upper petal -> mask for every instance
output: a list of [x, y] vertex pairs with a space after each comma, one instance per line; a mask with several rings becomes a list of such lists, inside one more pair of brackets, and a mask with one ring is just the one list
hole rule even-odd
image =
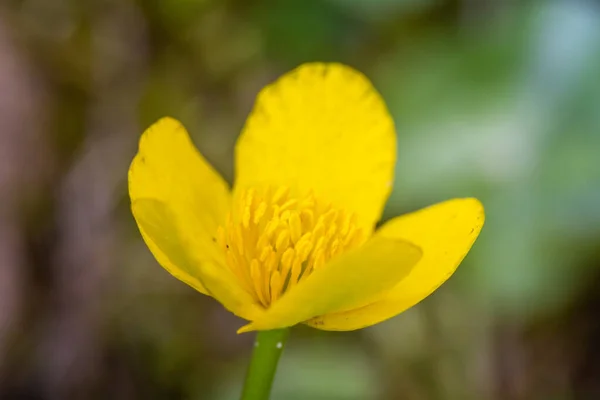
[[242, 328], [239, 332], [254, 330], [267, 330], [291, 326], [323, 314], [345, 310], [367, 304], [380, 297], [394, 286], [400, 279], [408, 274], [421, 257], [421, 250], [408, 242], [399, 239], [380, 236], [367, 242], [363, 247], [345, 254], [318, 269], [286, 293], [261, 315], [250, 324]]
[[415, 305], [434, 291], [451, 276], [468, 252], [479, 234], [484, 223], [484, 210], [482, 204], [475, 198], [449, 200], [394, 219], [385, 224], [375, 235], [390, 238], [395, 238], [412, 242], [419, 246], [423, 252], [422, 258], [409, 274], [394, 287], [385, 298], [370, 305], [349, 311], [321, 316], [312, 320], [308, 324], [316, 328], [328, 330], [353, 330], [372, 325], [390, 318]]
[[[192, 143], [184, 127], [174, 119], [163, 118], [145, 131], [140, 140], [139, 150], [130, 167], [129, 174], [129, 190], [133, 213], [145, 241], [159, 263], [173, 275], [203, 293], [212, 295], [227, 306], [228, 301], [219, 295], [223, 290], [208, 284], [221, 279], [208, 277], [204, 274], [219, 274], [228, 280], [227, 270], [223, 267], [223, 254], [214, 241], [218, 226], [223, 225], [231, 206], [231, 195], [226, 183], [205, 160]], [[237, 282], [231, 277], [232, 283], [223, 282], [219, 284], [229, 287], [235, 294]]]
[[392, 186], [394, 165], [396, 157], [396, 140], [393, 121], [381, 97], [365, 76], [349, 67], [339, 64], [309, 63], [295, 69], [261, 91], [239, 139], [236, 149], [236, 174], [235, 191], [254, 186], [288, 186], [302, 194], [312, 191], [320, 198], [326, 199], [342, 209], [356, 213], [360, 219], [359, 225], [370, 232], [379, 218]]

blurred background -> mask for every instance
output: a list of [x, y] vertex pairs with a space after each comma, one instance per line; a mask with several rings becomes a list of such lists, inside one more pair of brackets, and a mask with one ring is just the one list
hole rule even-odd
[[285, 350], [272, 399], [386, 400], [391, 399], [600, 400], [600, 3], [592, 1], [410, 0], [52, 0], [3, 0], [0, 4], [0, 399], [99, 399], [237, 399], [253, 341], [253, 334], [235, 335], [241, 322], [211, 299], [182, 284], [159, 267], [143, 243], [129, 210], [125, 176], [142, 130], [164, 114], [183, 120], [200, 150], [231, 183], [234, 144], [258, 90], [284, 72], [305, 61], [339, 61], [355, 66], [371, 78], [386, 100], [397, 124], [399, 153], [396, 185], [385, 212], [385, 219], [452, 197], [478, 196], [485, 204], [488, 219], [478, 242], [452, 279], [418, 306], [385, 323], [356, 332], [330, 333], [297, 326]]

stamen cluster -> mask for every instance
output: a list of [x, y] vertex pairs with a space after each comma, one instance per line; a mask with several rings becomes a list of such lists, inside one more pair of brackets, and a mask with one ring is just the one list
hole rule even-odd
[[357, 226], [355, 215], [335, 208], [330, 205], [319, 201], [311, 194], [300, 199], [290, 196], [289, 188], [281, 188], [263, 190], [249, 189], [238, 195], [233, 211], [228, 218], [226, 225], [218, 230], [217, 241], [225, 253], [227, 266], [239, 280], [243, 288], [254, 297], [256, 301], [266, 307], [337, 255], [360, 245], [364, 239], [361, 231]]

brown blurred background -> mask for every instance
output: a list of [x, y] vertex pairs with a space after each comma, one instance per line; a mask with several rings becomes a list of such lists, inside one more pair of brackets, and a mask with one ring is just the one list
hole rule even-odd
[[73, 399], [237, 399], [254, 336], [234, 334], [242, 323], [215, 302], [174, 279], [158, 266], [144, 245], [129, 211], [125, 176], [142, 130], [161, 116], [170, 115], [184, 121], [201, 151], [231, 183], [234, 143], [259, 88], [304, 61], [342, 61], [365, 72], [383, 94], [395, 118], [399, 137], [397, 183], [385, 213], [386, 218], [452, 197], [477, 196], [486, 204], [487, 224], [473, 250], [453, 278], [429, 299], [388, 322], [358, 332], [332, 333], [295, 327], [276, 379], [273, 399], [370, 399], [545, 400], [600, 399], [600, 3], [591, 0], [533, 1], [469, 0], [2, 0], [0, 7], [0, 399], [68, 400]]

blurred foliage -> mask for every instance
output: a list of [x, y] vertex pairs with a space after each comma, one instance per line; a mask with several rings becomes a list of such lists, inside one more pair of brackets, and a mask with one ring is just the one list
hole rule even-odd
[[0, 192], [20, 200], [16, 207], [0, 198], [0, 265], [7, 265], [0, 279], [9, 290], [0, 291], [0, 399], [236, 399], [252, 343], [251, 335], [235, 335], [240, 322], [213, 302], [165, 274], [145, 248], [130, 215], [126, 189], [126, 171], [141, 131], [160, 116], [171, 115], [184, 121], [201, 151], [231, 183], [233, 179], [233, 147], [258, 89], [301, 62], [319, 60], [344, 62], [363, 70], [381, 91], [396, 122], [399, 140], [396, 185], [385, 212], [385, 219], [452, 197], [478, 196], [486, 206], [487, 223], [477, 244], [453, 278], [442, 289], [406, 313], [380, 325], [353, 333], [325, 333], [302, 327], [295, 329], [276, 381], [273, 399], [600, 399], [600, 333], [597, 286], [600, 277], [600, 7], [593, 1], [393, 0], [177, 0], [133, 0], [79, 1], [9, 0], [0, 5], [0, 101], [0, 150], [11, 156], [0, 162]]

